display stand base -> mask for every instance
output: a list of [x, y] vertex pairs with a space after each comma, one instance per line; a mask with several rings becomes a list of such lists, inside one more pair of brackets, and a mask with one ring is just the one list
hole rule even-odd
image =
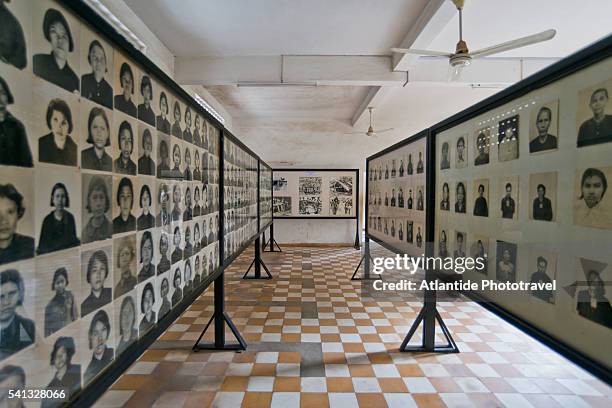
[[[262, 249], [262, 252], [284, 252], [282, 250], [274, 238], [270, 238], [264, 245]], [[270, 250], [266, 251], [265, 248], [269, 246], [267, 245], [270, 245]], [[278, 247], [278, 251], [277, 251], [274, 248], [275, 245], [277, 249]]]
[[358, 272], [366, 257], [366, 255], [368, 259], [367, 263], [373, 263], [371, 257], [364, 254], [361, 258], [359, 263], [356, 268], [351, 278], [352, 281], [367, 280], [382, 280], [382, 278], [379, 274], [375, 274], [375, 276], [374, 277], [370, 276], [369, 269], [369, 265], [364, 266], [367, 268], [367, 269], [363, 277], [358, 277], [356, 276]]
[[[271, 279], [273, 278], [269, 270], [265, 264], [261, 259], [260, 259], [255, 258], [251, 263], [249, 267], [243, 276], [242, 279]], [[253, 266], [255, 266], [255, 275], [253, 276], [247, 276]], [[257, 267], [263, 268], [263, 269], [266, 273], [267, 276], [261, 276], [261, 271], [262, 270]], [[258, 263], [259, 265], [255, 264]], [[258, 274], [258, 268], [259, 272]]]
[[[435, 345], [433, 337], [429, 342], [423, 335], [423, 341], [421, 345], [409, 346], [408, 344], [421, 323], [425, 324], [425, 316], [428, 306], [424, 306], [421, 310], [415, 321], [411, 327], [407, 335], [399, 348], [401, 352], [425, 352], [448, 353], [458, 353], [459, 350], [442, 318], [437, 310], [434, 311], [434, 325], [436, 321], [439, 324], [447, 343], [446, 345]], [[432, 330], [430, 335], [434, 336], [434, 331]], [[425, 327], [423, 327], [424, 331], [425, 333]]]
[[[192, 348], [193, 353], [202, 350], [246, 350], [247, 346], [246, 342], [242, 337], [230, 318], [225, 311], [218, 316], [216, 312], [210, 319]], [[207, 343], [201, 344], [200, 341], [211, 324], [216, 318], [221, 318], [228, 326], [232, 332], [238, 343], [226, 343], [224, 340], [224, 333], [222, 333], [222, 341], [217, 341], [217, 333], [215, 333], [215, 343]]]

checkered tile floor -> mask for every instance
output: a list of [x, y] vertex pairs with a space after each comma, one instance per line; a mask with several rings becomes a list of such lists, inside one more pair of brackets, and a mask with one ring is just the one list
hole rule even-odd
[[[246, 352], [191, 352], [191, 347], [211, 315], [213, 308], [213, 291], [210, 287], [103, 396], [96, 407], [282, 407], [343, 407], [502, 407], [612, 407], [612, 389], [562, 357], [474, 303], [468, 301], [440, 302], [438, 307], [462, 353], [445, 355], [398, 353], [398, 347], [421, 306], [421, 299], [362, 299], [360, 283], [349, 280], [361, 255], [352, 248], [286, 248], [282, 254], [264, 254], [264, 259], [274, 276], [274, 280], [246, 281], [240, 279], [253, 257], [247, 253], [238, 259], [226, 274], [226, 309], [250, 346]], [[212, 332], [203, 339], [212, 340]], [[233, 340], [228, 329], [226, 337]]]

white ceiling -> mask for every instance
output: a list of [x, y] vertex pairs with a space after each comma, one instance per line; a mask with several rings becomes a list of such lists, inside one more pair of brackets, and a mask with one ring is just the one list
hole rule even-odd
[[[256, 1], [238, 0], [124, 0], [176, 56], [232, 56], [292, 54], [345, 55], [389, 55], [388, 49], [400, 44], [425, 6], [427, 0], [260, 0]], [[367, 118], [362, 117], [353, 130], [349, 123], [371, 88], [362, 86], [266, 87], [213, 86], [206, 89], [232, 114], [235, 134], [269, 162], [292, 161], [301, 166], [334, 167], [363, 167], [367, 156], [419, 131], [493, 94], [499, 90], [460, 88], [431, 83], [394, 88], [376, 103], [375, 128], [395, 127], [394, 131], [372, 138], [342, 133], [367, 129]], [[557, 29], [557, 36], [551, 41], [499, 55], [518, 57], [563, 57], [610, 33], [611, 0], [590, 0], [579, 2], [568, 0], [466, 0], [464, 15], [464, 36], [471, 51], [551, 28]], [[458, 17], [454, 17], [447, 25], [439, 28], [439, 33], [427, 48], [442, 51], [453, 50], [458, 38]]]
[[225, 0], [221, 1], [203, 0], [124, 0], [156, 34], [176, 56], [218, 56], [299, 54], [342, 55], [373, 55], [388, 54], [389, 48], [398, 44], [424, 7], [426, 0], [303, 0]]

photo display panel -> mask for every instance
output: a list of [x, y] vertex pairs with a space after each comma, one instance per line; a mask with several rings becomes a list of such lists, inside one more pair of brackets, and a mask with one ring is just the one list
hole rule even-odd
[[[207, 121], [201, 107], [171, 91], [164, 79], [158, 78], [61, 4], [50, 0], [22, 0], [2, 3], [1, 26], [15, 35], [4, 38], [0, 63], [0, 165], [0, 295], [3, 301], [0, 316], [0, 371], [4, 377], [26, 388], [66, 388], [69, 400], [111, 366], [126, 350], [190, 295], [210, 283], [213, 272], [219, 268], [219, 218], [220, 130]], [[256, 218], [255, 186], [257, 162], [234, 146], [232, 168], [241, 168], [243, 185], [251, 190], [237, 195], [250, 222], [249, 233]]]
[[272, 169], [260, 160], [260, 180], [259, 178], [260, 186], [260, 220], [259, 229], [266, 228], [272, 221]]
[[251, 240], [258, 232], [257, 203], [258, 175], [258, 159], [236, 143], [229, 137], [224, 137], [224, 200], [225, 204], [224, 213], [224, 256], [227, 260], [233, 255], [239, 252], [247, 242]]
[[[463, 280], [480, 281], [556, 283], [556, 290], [512, 291], [478, 291], [480, 295], [607, 367], [612, 367], [612, 354], [603, 352], [612, 342], [612, 290], [609, 284], [612, 280], [612, 199], [607, 185], [612, 181], [612, 103], [608, 98], [612, 91], [612, 58], [607, 58], [507, 103], [435, 134], [436, 156], [435, 249], [439, 256], [481, 256], [488, 259], [482, 268], [465, 271]], [[449, 276], [454, 271], [442, 271]]]
[[402, 253], [418, 257], [424, 253], [426, 240], [426, 178], [427, 166], [426, 137], [410, 139], [398, 147], [368, 161], [367, 190], [367, 203], [368, 207], [367, 234], [374, 239], [384, 242]]
[[299, 170], [273, 170], [273, 210], [274, 218], [356, 218], [357, 188], [358, 170]]

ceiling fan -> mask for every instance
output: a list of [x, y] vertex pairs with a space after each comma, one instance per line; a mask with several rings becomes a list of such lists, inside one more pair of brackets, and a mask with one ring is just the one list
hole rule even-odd
[[425, 56], [449, 59], [449, 76], [451, 80], [457, 80], [466, 66], [470, 65], [471, 60], [534, 44], [552, 39], [556, 34], [556, 30], [550, 29], [539, 33], [509, 41], [481, 49], [473, 52], [469, 52], [467, 45], [462, 36], [462, 10], [464, 6], [465, 0], [451, 0], [457, 8], [459, 13], [459, 42], [457, 43], [455, 52], [453, 53], [425, 50], [400, 48], [391, 48], [392, 52], [408, 54], [415, 54]]
[[370, 116], [369, 127], [367, 131], [353, 132], [343, 133], [346, 134], [365, 134], [366, 136], [373, 137], [380, 133], [387, 132], [393, 130], [393, 128], [389, 128], [375, 131], [372, 125], [372, 112], [374, 108], [375, 107], [368, 107], [369, 115]]

